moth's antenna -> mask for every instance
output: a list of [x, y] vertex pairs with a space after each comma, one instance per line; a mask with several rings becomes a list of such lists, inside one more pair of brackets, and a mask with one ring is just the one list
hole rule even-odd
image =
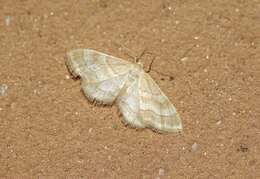
[[[169, 77], [170, 80], [173, 80], [174, 78], [173, 76], [162, 72], [157, 71], [159, 70], [152, 69], [152, 66], [156, 58], [151, 52], [147, 51], [147, 49], [144, 49], [140, 55], [138, 56], [133, 56], [128, 53], [124, 53], [128, 56], [133, 59], [134, 59], [135, 64], [136, 63], [138, 63], [143, 56], [147, 54], [152, 55], [153, 57], [153, 58], [147, 70], [144, 71], [147, 73], [149, 73], [151, 71], [155, 72], [160, 75]], [[128, 48], [123, 45], [122, 44], [115, 41], [112, 42], [115, 44], [115, 45], [127, 50], [127, 51], [131, 53], [132, 51]]]
[[116, 41], [113, 41], [113, 42], [115, 45], [120, 47], [121, 48], [126, 49], [124, 50], [128, 52], [122, 52], [134, 60], [134, 63], [138, 63], [143, 56], [147, 54], [153, 54], [150, 52], [148, 52], [146, 48], [142, 51], [140, 55], [136, 56], [130, 54], [133, 54], [133, 51], [128, 48], [120, 43]]
[[140, 55], [136, 57], [135, 58], [135, 63], [138, 63], [142, 57], [146, 54], [151, 54], [149, 51], [148, 53], [146, 49], [144, 49]]
[[[152, 69], [153, 62], [155, 61], [155, 57], [154, 56], [150, 64], [149, 65], [148, 70], [146, 70], [146, 73], [149, 73]], [[153, 69], [153, 71], [154, 71], [154, 70]]]
[[[151, 71], [155, 72], [160, 75], [163, 76], [164, 76], [168, 77], [170, 81], [174, 79], [174, 77], [173, 76], [159, 71], [154, 69], [152, 69], [153, 62], [154, 62], [156, 58], [154, 55], [153, 58], [150, 64], [149, 65], [148, 70], [147, 70], [144, 72], [149, 73]], [[154, 54], [150, 53], [148, 53], [152, 55]]]
[[132, 55], [131, 54], [132, 51], [131, 50], [120, 43], [115, 41], [113, 41], [114, 45], [115, 45], [121, 48], [126, 49], [124, 50], [128, 52], [125, 52], [123, 51], [124, 54], [128, 56], [132, 59], [134, 59], [134, 62], [136, 62], [136, 58], [138, 58]]

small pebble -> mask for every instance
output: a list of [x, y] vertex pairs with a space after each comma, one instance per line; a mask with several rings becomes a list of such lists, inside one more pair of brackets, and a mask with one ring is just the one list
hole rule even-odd
[[183, 62], [187, 61], [188, 59], [188, 57], [184, 57], [180, 60]]
[[159, 171], [159, 176], [163, 176], [165, 174], [165, 170], [162, 168], [160, 168]]
[[216, 125], [219, 125], [223, 122], [220, 120], [216, 122]]
[[192, 151], [194, 152], [198, 150], [199, 146], [196, 142], [192, 145]]
[[40, 94], [40, 92], [38, 90], [34, 89], [33, 92], [35, 94]]
[[8, 87], [6, 84], [2, 84], [1, 86], [0, 84], [0, 96], [2, 96], [6, 94]]
[[91, 133], [93, 129], [94, 128], [89, 128], [88, 132]]
[[[167, 147], [166, 149], [166, 153], [168, 154], [169, 153], [169, 149]], [[1, 109], [1, 108], [0, 107], [0, 109]]]
[[5, 22], [6, 26], [9, 26], [10, 25], [11, 17], [10, 16], [6, 16], [5, 18]]

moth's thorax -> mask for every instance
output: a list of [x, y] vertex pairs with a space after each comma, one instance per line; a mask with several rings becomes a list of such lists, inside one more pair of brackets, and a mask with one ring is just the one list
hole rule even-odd
[[134, 64], [138, 65], [137, 66], [141, 67], [141, 69], [143, 69], [143, 65], [140, 61]]
[[143, 69], [142, 64], [140, 63], [136, 63], [135, 65], [134, 63], [132, 67], [129, 67], [132, 69], [129, 69], [128, 78], [129, 81], [133, 81], [139, 78], [140, 74], [142, 74], [144, 72]]
[[139, 77], [139, 74], [143, 72], [143, 65], [140, 63], [136, 63], [136, 65], [135, 63], [131, 69], [130, 68], [130, 73], [133, 75], [138, 75]]

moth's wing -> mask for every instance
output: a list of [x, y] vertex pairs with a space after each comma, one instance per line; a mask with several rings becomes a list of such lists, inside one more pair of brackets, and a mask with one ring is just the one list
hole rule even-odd
[[129, 70], [133, 65], [133, 64], [129, 62], [122, 59], [111, 56], [94, 50], [88, 49], [76, 49], [69, 52], [68, 53], [68, 57], [66, 63], [70, 71], [73, 75], [75, 77], [79, 76], [83, 78], [89, 82], [98, 82], [106, 80], [123, 74], [127, 74]]
[[153, 128], [156, 130], [163, 132], [177, 132], [182, 130], [182, 125], [181, 120], [175, 108], [164, 93], [161, 91], [159, 87], [151, 77], [147, 73], [143, 73], [140, 75], [139, 82], [139, 86], [138, 90], [139, 94], [139, 103], [140, 107], [139, 112], [142, 119], [142, 123], [147, 127]]
[[126, 75], [133, 65], [133, 64], [119, 58], [114, 57], [94, 50], [86, 49], [78, 49], [68, 52], [68, 58], [66, 63], [73, 76], [77, 77], [78, 75], [81, 79], [81, 86], [85, 94], [90, 100], [94, 101], [98, 101], [106, 104], [111, 103], [114, 101], [124, 84], [126, 79]]
[[145, 127], [143, 123], [142, 122], [141, 117], [139, 112], [140, 108], [139, 101], [139, 89], [138, 91], [139, 85], [138, 78], [134, 79], [132, 80], [134, 81], [129, 81], [129, 78], [127, 82], [127, 83], [121, 91], [116, 101], [116, 103], [123, 117], [123, 121], [130, 125], [134, 127], [140, 128], [144, 128]]
[[103, 81], [97, 82], [88, 82], [86, 79], [82, 78], [81, 85], [81, 87], [85, 95], [89, 100], [93, 102], [95, 101], [99, 102], [103, 104], [112, 104], [117, 97], [119, 93], [124, 85], [126, 77], [126, 75], [120, 75]]

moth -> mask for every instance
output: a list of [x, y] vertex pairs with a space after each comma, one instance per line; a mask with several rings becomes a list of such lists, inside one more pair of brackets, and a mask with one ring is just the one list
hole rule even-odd
[[92, 102], [96, 102], [109, 105], [116, 104], [122, 116], [123, 121], [133, 127], [138, 128], [150, 128], [159, 132], [177, 132], [182, 131], [182, 124], [178, 113], [173, 105], [155, 82], [150, 76], [149, 74], [144, 71], [141, 63], [132, 63], [122, 59], [109, 55], [90, 49], [74, 49], [67, 53], [68, 57], [66, 61], [66, 64], [69, 70], [74, 77], [80, 77], [81, 81], [81, 88], [88, 99]]

